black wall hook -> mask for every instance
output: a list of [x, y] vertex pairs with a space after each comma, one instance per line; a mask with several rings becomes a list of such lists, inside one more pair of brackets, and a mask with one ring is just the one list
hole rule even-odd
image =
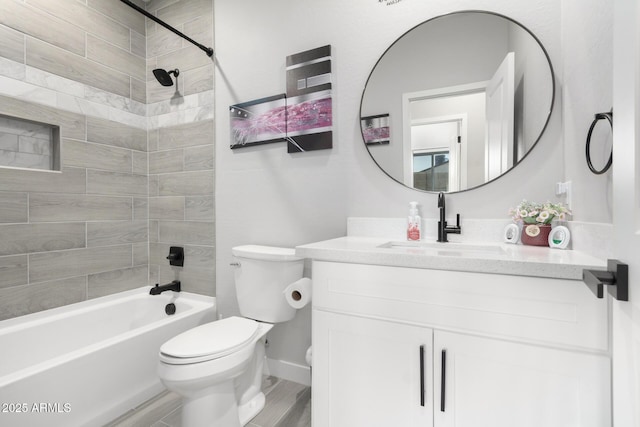
[[595, 115], [595, 118], [590, 127], [588, 133], [586, 143], [586, 158], [587, 164], [589, 168], [593, 173], [597, 175], [605, 173], [612, 165], [612, 150], [606, 165], [600, 170], [595, 169], [593, 165], [591, 160], [590, 149], [592, 133], [598, 121], [606, 119], [609, 123], [613, 131], [613, 111], [605, 113], [599, 113]]

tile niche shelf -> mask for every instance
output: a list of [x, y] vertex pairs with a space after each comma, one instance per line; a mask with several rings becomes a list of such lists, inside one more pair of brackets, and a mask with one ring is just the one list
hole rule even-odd
[[15, 168], [51, 171], [60, 171], [60, 126], [44, 123], [0, 114], [0, 168]]

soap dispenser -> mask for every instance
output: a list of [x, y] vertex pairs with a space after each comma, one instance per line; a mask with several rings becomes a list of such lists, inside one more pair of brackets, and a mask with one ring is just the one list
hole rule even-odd
[[407, 225], [407, 241], [419, 241], [421, 238], [421, 219], [418, 213], [418, 207], [417, 209], [418, 202], [413, 201], [409, 204], [410, 206]]

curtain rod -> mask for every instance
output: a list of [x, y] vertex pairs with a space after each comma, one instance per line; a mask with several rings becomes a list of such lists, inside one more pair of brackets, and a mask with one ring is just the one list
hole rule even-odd
[[195, 41], [181, 32], [150, 13], [136, 5], [128, 0], [120, 0], [124, 3], [162, 26], [195, 45], [206, 53], [209, 57], [213, 56], [214, 50], [211, 48], [203, 45]]

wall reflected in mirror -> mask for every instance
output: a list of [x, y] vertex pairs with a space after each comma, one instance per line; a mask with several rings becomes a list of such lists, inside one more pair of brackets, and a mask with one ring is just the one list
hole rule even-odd
[[[535, 145], [547, 125], [552, 109], [555, 89], [553, 71], [547, 53], [534, 35], [513, 20], [493, 13], [473, 11], [453, 13], [429, 20], [408, 31], [388, 48], [371, 72], [363, 93], [360, 113], [363, 137], [373, 160], [388, 176], [409, 187], [425, 191], [448, 192], [468, 190], [496, 179], [517, 165]], [[386, 143], [371, 143], [377, 127], [371, 119], [383, 116], [388, 120]]]

